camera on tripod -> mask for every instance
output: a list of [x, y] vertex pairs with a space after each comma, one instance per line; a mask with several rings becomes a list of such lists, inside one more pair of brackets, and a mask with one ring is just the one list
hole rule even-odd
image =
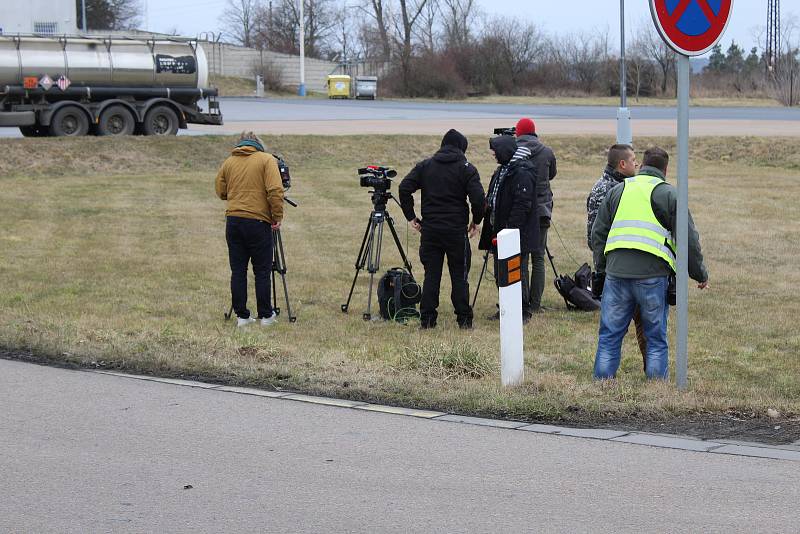
[[493, 131], [494, 135], [506, 135], [515, 136], [516, 132], [516, 127], [512, 127], [508, 128], [495, 128]]
[[291, 188], [291, 177], [289, 167], [281, 156], [277, 154], [273, 154], [273, 157], [276, 159], [278, 168], [280, 173], [282, 184], [283, 189], [287, 190]]
[[378, 191], [387, 191], [391, 185], [391, 178], [396, 177], [397, 173], [395, 169], [388, 167], [371, 165], [363, 168], [359, 168], [358, 171], [361, 187], [371, 187]]

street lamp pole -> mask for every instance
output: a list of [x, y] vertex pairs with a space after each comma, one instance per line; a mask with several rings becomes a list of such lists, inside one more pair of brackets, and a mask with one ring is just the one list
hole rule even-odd
[[86, 0], [82, 0], [81, 2], [82, 16], [82, 29], [85, 34], [87, 31], [87, 25], [86, 4]]
[[620, 0], [620, 43], [621, 47], [620, 56], [620, 95], [621, 101], [617, 116], [617, 143], [626, 144], [632, 144], [632, 139], [631, 115], [627, 105], [627, 80], [626, 71], [625, 38], [625, 15], [624, 0]]
[[298, 90], [298, 96], [306, 96], [305, 79], [305, 64], [304, 66], [305, 54], [304, 48], [305, 40], [304, 17], [304, 0], [298, 0], [299, 4], [299, 37], [300, 41], [299, 45], [300, 53], [300, 82]]

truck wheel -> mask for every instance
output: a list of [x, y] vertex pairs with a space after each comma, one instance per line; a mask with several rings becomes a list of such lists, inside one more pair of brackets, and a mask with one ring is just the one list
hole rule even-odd
[[32, 125], [28, 126], [20, 126], [19, 129], [24, 137], [44, 137], [48, 135], [48, 131], [46, 127], [44, 127], [37, 125]]
[[133, 135], [135, 126], [135, 120], [133, 115], [128, 109], [121, 105], [112, 105], [107, 108], [101, 113], [97, 127], [97, 134], [103, 136]]
[[50, 128], [50, 134], [57, 137], [68, 136], [73, 137], [86, 135], [89, 130], [89, 121], [86, 115], [80, 108], [72, 106], [66, 106], [56, 111], [51, 119]]
[[143, 127], [145, 135], [157, 135], [161, 136], [168, 135], [176, 135], [179, 128], [179, 123], [177, 115], [172, 109], [166, 106], [155, 106], [147, 112], [144, 120]]

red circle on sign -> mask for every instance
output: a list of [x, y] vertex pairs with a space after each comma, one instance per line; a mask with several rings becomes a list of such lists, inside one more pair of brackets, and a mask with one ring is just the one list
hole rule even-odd
[[[719, 11], [715, 13], [708, 0], [679, 0], [673, 9], [669, 10], [667, 0], [650, 0], [650, 6], [653, 19], [658, 30], [665, 42], [677, 52], [687, 56], [701, 55], [711, 49], [717, 42], [726, 28], [731, 16], [733, 0], [719, 0]], [[690, 6], [695, 9], [699, 8], [705, 17], [709, 26], [707, 30], [697, 35], [690, 35], [679, 29], [679, 23]]]

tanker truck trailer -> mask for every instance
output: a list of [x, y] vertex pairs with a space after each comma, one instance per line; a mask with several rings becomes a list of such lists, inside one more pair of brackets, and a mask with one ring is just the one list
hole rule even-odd
[[[91, 37], [0, 36], [0, 126], [16, 126], [26, 136], [131, 135], [174, 135], [188, 124], [222, 124], [216, 88], [208, 88], [208, 64], [203, 50], [195, 41], [184, 39], [138, 39]], [[206, 98], [209, 102], [205, 112], [197, 103]]]

